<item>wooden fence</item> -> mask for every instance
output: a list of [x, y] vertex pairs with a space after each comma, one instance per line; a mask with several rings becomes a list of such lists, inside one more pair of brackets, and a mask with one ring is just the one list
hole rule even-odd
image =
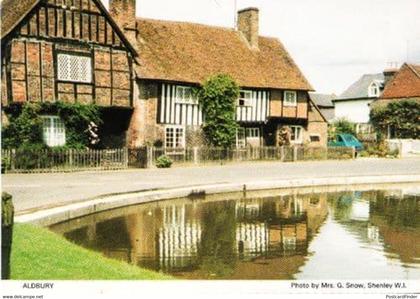
[[123, 169], [128, 167], [128, 152], [126, 148], [97, 150], [89, 149], [77, 150], [73, 149], [61, 150], [54, 149], [38, 150], [26, 150], [2, 149], [2, 171], [15, 173], [24, 172], [66, 172], [84, 170], [104, 170]]
[[193, 164], [216, 163], [222, 164], [228, 162], [251, 161], [268, 161], [272, 160], [285, 162], [315, 160], [340, 159], [351, 159], [355, 157], [355, 152], [354, 148], [348, 147], [316, 147], [294, 146], [284, 146], [282, 147], [262, 147], [234, 148], [230, 149], [206, 147], [182, 148], [170, 149], [172, 148], [149, 148], [145, 156], [150, 161], [143, 163], [150, 166], [153, 165], [158, 157], [164, 155], [170, 158], [174, 164]]
[[129, 167], [138, 168], [150, 168], [155, 166], [157, 158], [164, 155], [170, 158], [175, 165], [200, 164], [212, 163], [217, 164], [245, 161], [280, 161], [284, 162], [314, 160], [341, 159], [352, 159], [355, 155], [354, 148], [330, 147], [282, 146], [284, 147], [276, 147], [234, 148], [230, 149], [207, 147], [181, 148], [168, 148], [144, 147], [132, 149], [122, 148], [117, 149], [95, 150], [90, 149], [82, 150], [62, 150], [50, 149], [37, 151], [19, 150], [2, 150], [2, 171], [10, 173], [29, 172], [65, 172], [85, 170], [111, 170], [124, 169]]

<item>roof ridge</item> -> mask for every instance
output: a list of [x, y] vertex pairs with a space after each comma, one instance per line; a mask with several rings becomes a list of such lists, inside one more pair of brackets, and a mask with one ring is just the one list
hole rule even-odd
[[136, 20], [139, 21], [148, 21], [164, 23], [180, 24], [191, 25], [195, 25], [212, 28], [235, 32], [237, 31], [235, 28], [227, 27], [220, 26], [207, 24], [192, 22], [188, 21], [172, 20], [157, 19], [153, 18], [140, 17], [136, 17]]
[[[188, 21], [174, 20], [170, 20], [158, 19], [146, 17], [136, 17], [137, 22], [138, 21], [149, 21], [159, 23], [166, 23], [179, 24], [192, 25], [196, 25], [215, 29], [219, 29], [232, 32], [238, 32], [240, 31], [232, 27], [227, 27], [216, 25], [207, 24], [195, 22]], [[277, 40], [281, 42], [280, 38], [275, 36], [263, 35], [258, 35], [259, 38], [263, 38]]]
[[416, 76], [420, 78], [420, 73], [416, 70], [417, 69], [413, 66], [420, 67], [420, 65], [406, 63], [406, 64], [416, 75]]

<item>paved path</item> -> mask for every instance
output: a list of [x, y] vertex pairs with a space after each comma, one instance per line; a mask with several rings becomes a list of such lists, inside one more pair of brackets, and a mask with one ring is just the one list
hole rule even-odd
[[406, 159], [362, 159], [341, 161], [296, 162], [292, 163], [270, 162], [231, 164], [220, 166], [209, 166], [161, 169], [141, 169], [121, 171], [38, 174], [8, 174], [2, 176], [2, 189], [14, 195], [14, 202], [17, 212], [47, 206], [60, 205], [107, 194], [139, 191], [143, 190], [207, 184], [230, 183], [247, 183], [255, 181], [265, 181], [304, 178], [349, 176], [380, 175], [420, 174], [420, 158]]

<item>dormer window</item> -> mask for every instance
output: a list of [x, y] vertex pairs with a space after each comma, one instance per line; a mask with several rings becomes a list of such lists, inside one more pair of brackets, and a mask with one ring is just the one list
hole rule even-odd
[[368, 89], [368, 96], [371, 97], [379, 97], [380, 93], [380, 91], [379, 84], [375, 82], [372, 82]]

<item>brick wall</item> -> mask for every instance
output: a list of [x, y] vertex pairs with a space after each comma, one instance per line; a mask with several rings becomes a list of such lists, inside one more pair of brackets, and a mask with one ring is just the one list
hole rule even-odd
[[[327, 146], [328, 136], [328, 124], [323, 118], [318, 110], [311, 103], [308, 115], [308, 124], [305, 129], [303, 139], [304, 137], [304, 143], [310, 146]], [[315, 135], [319, 136], [319, 141], [315, 142], [310, 140], [310, 135]]]

